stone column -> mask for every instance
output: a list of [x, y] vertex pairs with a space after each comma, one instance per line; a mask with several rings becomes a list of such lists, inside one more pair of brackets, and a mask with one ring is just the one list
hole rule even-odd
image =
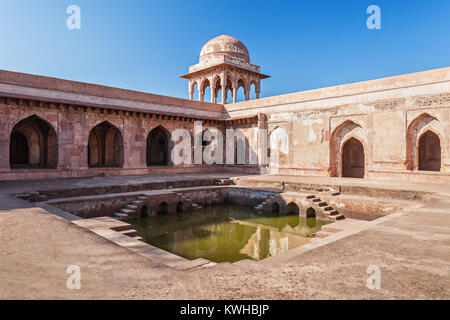
[[269, 142], [268, 139], [268, 134], [267, 117], [265, 113], [258, 113], [258, 135], [257, 139], [258, 147], [258, 164], [260, 169], [260, 173], [263, 174], [268, 173], [269, 160], [267, 156]]
[[220, 103], [224, 104], [226, 103], [227, 91], [227, 81], [226, 74], [224, 71], [221, 75], [221, 82], [222, 98], [222, 102]]
[[256, 99], [259, 99], [260, 95], [260, 79], [258, 79], [257, 82], [257, 86], [255, 86]]
[[216, 103], [216, 96], [215, 98], [216, 93], [215, 90], [216, 88], [211, 86], [211, 103]]
[[194, 92], [193, 91], [192, 84], [190, 81], [188, 90], [189, 94], [189, 99], [192, 100], [193, 100], [193, 96]]
[[225, 104], [226, 103], [227, 95], [227, 91], [225, 87], [223, 85], [222, 87], [222, 104]]
[[237, 101], [237, 93], [238, 89], [235, 87], [232, 88], [233, 99], [233, 103], [236, 103]]
[[250, 98], [250, 96], [249, 91], [251, 90], [246, 89], [245, 92], [245, 99], [247, 102]]
[[3, 125], [0, 134], [0, 167], [3, 171], [7, 171], [10, 169], [9, 158], [9, 154], [10, 150], [9, 145], [9, 138], [7, 128], [9, 127]]

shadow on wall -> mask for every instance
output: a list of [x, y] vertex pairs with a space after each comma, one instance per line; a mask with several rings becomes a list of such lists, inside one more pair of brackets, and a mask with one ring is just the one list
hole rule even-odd
[[58, 149], [56, 132], [48, 122], [35, 115], [34, 115], [21, 121], [14, 126], [11, 132], [10, 139], [10, 169], [37, 168], [57, 168], [57, 155]]
[[146, 149], [147, 161], [147, 166], [167, 166], [171, 163], [170, 158], [170, 153], [172, 148], [170, 148], [171, 139], [171, 135], [169, 131], [162, 126], [158, 126], [153, 129], [149, 132], [147, 139]]
[[88, 163], [89, 167], [123, 167], [123, 138], [119, 129], [107, 121], [105, 121], [95, 126], [91, 131], [90, 130], [88, 148]]

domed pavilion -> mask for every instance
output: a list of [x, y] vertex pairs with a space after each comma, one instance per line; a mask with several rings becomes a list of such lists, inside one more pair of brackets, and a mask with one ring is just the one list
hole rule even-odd
[[[211, 87], [211, 103], [226, 103], [228, 94], [230, 91], [233, 98], [233, 102], [236, 102], [237, 90], [243, 86], [245, 96], [245, 100], [249, 100], [251, 87], [254, 85], [256, 99], [259, 99], [260, 89], [260, 80], [270, 77], [260, 72], [260, 67], [250, 63], [250, 55], [245, 45], [240, 41], [228, 35], [221, 35], [207, 42], [201, 50], [198, 64], [189, 67], [189, 73], [182, 76], [181, 77], [189, 80], [189, 95], [191, 100], [193, 100], [195, 88], [196, 86], [199, 92], [199, 100], [204, 102], [205, 92], [206, 88]], [[221, 96], [219, 98], [219, 92], [221, 92]]]

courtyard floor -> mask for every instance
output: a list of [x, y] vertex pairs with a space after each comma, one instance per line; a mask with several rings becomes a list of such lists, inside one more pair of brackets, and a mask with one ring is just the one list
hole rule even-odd
[[[187, 271], [176, 270], [136, 254], [24, 200], [10, 196], [31, 191], [136, 183], [147, 181], [170, 181], [174, 179], [200, 179], [206, 177], [227, 177], [229, 173], [209, 175], [175, 175], [114, 177], [0, 183], [0, 298], [5, 299], [450, 299], [450, 186], [406, 183], [383, 181], [329, 178], [273, 176], [255, 176], [242, 179], [279, 183], [283, 181], [335, 185], [348, 185], [408, 191], [423, 191], [433, 193], [431, 201], [423, 206], [409, 208], [360, 231], [305, 252], [297, 251], [258, 262], [246, 261], [234, 264], [221, 263], [209, 268]], [[66, 288], [67, 272], [68, 265], [78, 265], [81, 269], [81, 290], [70, 290]], [[371, 265], [378, 265], [381, 271], [381, 288], [376, 291], [366, 288], [367, 268]]]

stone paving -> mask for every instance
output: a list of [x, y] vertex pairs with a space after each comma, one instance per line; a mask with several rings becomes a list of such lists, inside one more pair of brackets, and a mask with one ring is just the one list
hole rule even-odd
[[[17, 181], [0, 190], [0, 298], [7, 299], [235, 299], [450, 299], [450, 211], [449, 186], [418, 184], [405, 184], [404, 189], [433, 193], [429, 202], [420, 207], [410, 207], [402, 211], [329, 236], [310, 243], [310, 248], [295, 250], [257, 262], [246, 260], [234, 264], [222, 263], [208, 268], [184, 270], [177, 270], [135, 253], [30, 203], [11, 196], [6, 193], [33, 189], [26, 183], [22, 186]], [[66, 288], [67, 267], [74, 264], [80, 266], [82, 273], [82, 290], [70, 290]], [[381, 271], [381, 289], [371, 290], [366, 287], [367, 269], [371, 265], [378, 265]], [[402, 189], [402, 183], [394, 182], [342, 179], [342, 184], [350, 183], [355, 185]], [[339, 184], [339, 179], [296, 178], [266, 176], [262, 178], [277, 181], [317, 181]], [[55, 186], [63, 186], [68, 181], [55, 181]], [[91, 183], [80, 181], [76, 183]]]

